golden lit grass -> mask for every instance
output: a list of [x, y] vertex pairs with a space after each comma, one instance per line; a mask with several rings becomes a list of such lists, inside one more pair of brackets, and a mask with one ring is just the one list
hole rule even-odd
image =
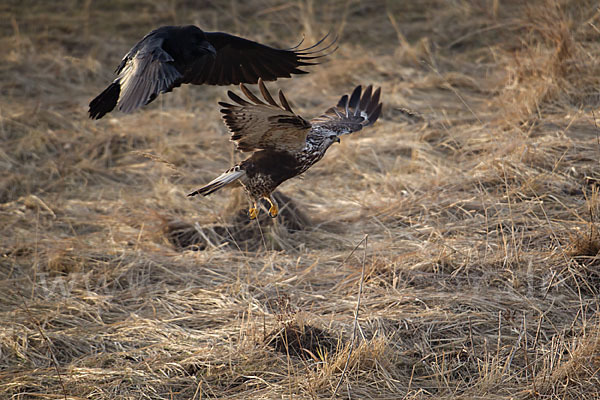
[[[329, 2], [260, 0], [208, 3], [107, 1], [0, 5], [0, 140], [0, 294], [0, 398], [155, 398], [328, 398], [334, 395], [340, 398], [599, 398], [599, 183], [600, 131], [595, 122], [600, 85], [598, 11], [594, 2], [536, 1]], [[340, 33], [340, 49], [308, 75], [273, 83], [270, 88], [283, 88], [301, 115], [314, 117], [359, 83], [383, 87], [384, 115], [373, 127], [345, 139], [302, 178], [286, 182], [280, 190], [291, 199], [276, 222], [265, 217], [250, 223], [239, 209], [247, 206], [239, 191], [226, 190], [204, 199], [189, 199], [184, 194], [208, 181], [241, 157], [230, 144], [215, 101], [224, 98], [226, 88], [182, 87], [131, 115], [114, 113], [97, 122], [86, 118], [87, 102], [108, 84], [121, 55], [142, 35], [157, 25], [195, 23], [209, 30], [225, 30], [282, 46], [294, 45], [304, 31], [308, 43], [330, 30]], [[355, 309], [363, 267], [364, 278], [355, 336]], [[418, 112], [417, 118], [406, 114], [404, 107]]]

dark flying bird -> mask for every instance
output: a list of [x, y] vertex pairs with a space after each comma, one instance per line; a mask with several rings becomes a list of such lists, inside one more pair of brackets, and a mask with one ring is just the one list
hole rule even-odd
[[254, 84], [261, 78], [266, 81], [271, 81], [294, 74], [307, 74], [301, 67], [319, 64], [315, 60], [326, 55], [323, 51], [331, 48], [337, 39], [324, 46], [326, 36], [310, 47], [299, 49], [300, 44], [290, 49], [277, 49], [243, 38], [220, 32], [204, 32], [196, 26], [163, 26], [149, 33], [127, 53], [115, 71], [119, 75], [105, 90], [89, 103], [89, 117], [98, 120], [117, 106], [119, 110], [127, 113], [153, 101], [160, 93], [169, 92], [174, 88], [186, 83], [196, 84], [225, 85], [244, 83]]
[[273, 191], [283, 182], [304, 172], [323, 157], [328, 148], [335, 142], [340, 142], [340, 136], [358, 131], [374, 123], [381, 113], [380, 88], [374, 91], [371, 85], [362, 92], [361, 86], [357, 86], [350, 96], [344, 94], [335, 107], [330, 108], [322, 115], [309, 121], [294, 113], [283, 93], [279, 92], [279, 104], [274, 100], [260, 78], [258, 84], [264, 101], [261, 100], [241, 83], [240, 88], [248, 100], [243, 99], [229, 90], [227, 95], [235, 104], [221, 102], [223, 118], [232, 133], [231, 140], [236, 142], [239, 150], [253, 153], [250, 157], [231, 168], [205, 186], [189, 194], [190, 197], [199, 194], [206, 196], [236, 181], [242, 185], [252, 201], [253, 205], [249, 210], [249, 215], [252, 220], [258, 216], [257, 202], [263, 197], [270, 203], [269, 216], [276, 217], [278, 213], [278, 206], [272, 195]]

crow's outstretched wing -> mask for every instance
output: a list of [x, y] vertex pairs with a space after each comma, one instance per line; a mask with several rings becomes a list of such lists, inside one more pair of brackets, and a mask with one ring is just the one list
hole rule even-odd
[[267, 82], [296, 74], [307, 73], [302, 67], [318, 64], [318, 59], [329, 54], [326, 50], [334, 51], [335, 38], [329, 44], [325, 44], [326, 36], [312, 46], [305, 48], [278, 49], [236, 36], [219, 32], [203, 32], [199, 27], [191, 26], [165, 26], [150, 32], [127, 53], [116, 70], [118, 77], [99, 95], [90, 102], [89, 113], [91, 119], [99, 119], [116, 107], [123, 112], [130, 112], [152, 101], [161, 93], [168, 92], [184, 83], [197, 84], [224, 85], [244, 83], [256, 83], [260, 77]]
[[295, 74], [304, 74], [309, 73], [300, 68], [318, 64], [318, 59], [328, 54], [326, 50], [331, 48], [337, 39], [324, 46], [327, 35], [318, 41], [315, 45], [305, 48], [278, 49], [243, 38], [222, 32], [206, 32], [206, 38], [216, 50], [215, 57], [195, 61], [181, 83], [220, 85], [240, 84], [238, 83], [256, 84], [261, 77], [263, 81], [273, 81], [279, 78], [288, 78]]

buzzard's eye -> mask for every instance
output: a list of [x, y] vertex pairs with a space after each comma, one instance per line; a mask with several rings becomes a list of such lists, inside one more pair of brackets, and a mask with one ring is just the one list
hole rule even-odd
[[340, 140], [338, 136], [336, 135], [333, 135], [329, 136], [329, 138], [332, 142], [333, 141], [340, 143]]

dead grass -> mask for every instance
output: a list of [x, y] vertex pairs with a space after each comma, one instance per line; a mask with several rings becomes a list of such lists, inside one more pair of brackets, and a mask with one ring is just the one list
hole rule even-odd
[[[600, 302], [599, 166], [600, 148], [597, 108], [600, 89], [598, 7], [593, 1], [457, 1], [395, 2], [254, 0], [247, 2], [113, 2], [11, 2], [0, 6], [0, 139], [0, 381], [0, 397], [76, 399], [330, 398], [342, 378], [336, 398], [600, 399]], [[276, 83], [305, 117], [317, 115], [358, 83], [383, 86], [384, 114], [374, 127], [344, 140], [302, 178], [286, 182], [281, 189], [282, 219], [247, 221], [244, 200], [235, 190], [198, 200], [184, 196], [240, 158], [229, 143], [215, 103], [224, 96], [224, 88], [183, 87], [133, 115], [116, 114], [95, 122], [86, 118], [86, 104], [111, 78], [111, 72], [128, 47], [154, 26], [193, 23], [210, 30], [226, 30], [280, 46], [292, 46], [304, 32], [309, 42], [330, 30], [340, 33], [340, 49], [309, 75]], [[363, 263], [365, 270], [356, 339], [353, 343], [354, 312]], [[369, 234], [365, 260], [361, 250], [352, 251]]]

